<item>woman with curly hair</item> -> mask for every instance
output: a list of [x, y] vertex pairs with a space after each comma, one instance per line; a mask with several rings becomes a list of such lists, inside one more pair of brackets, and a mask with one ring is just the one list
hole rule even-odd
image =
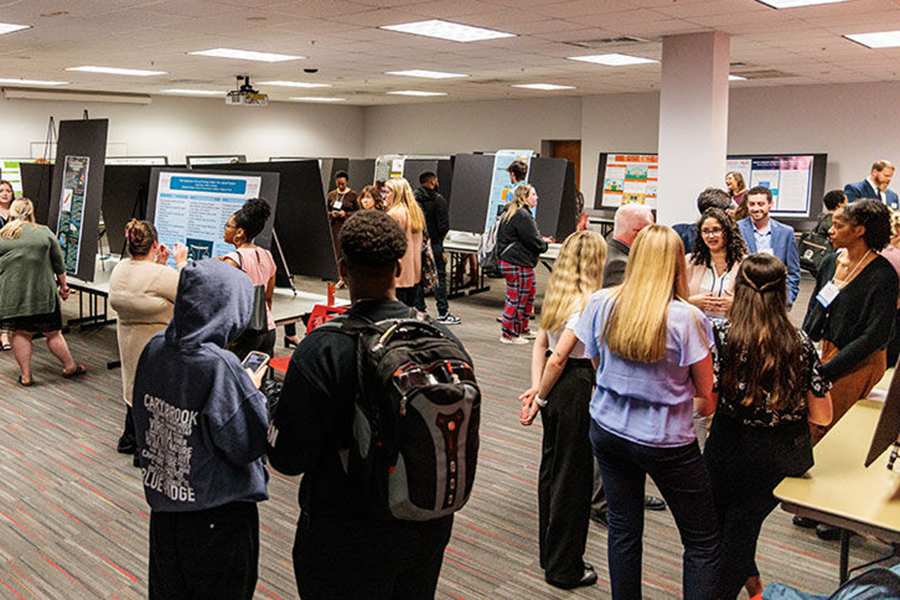
[[746, 253], [746, 246], [734, 221], [724, 210], [717, 208], [708, 208], [695, 225], [694, 246], [691, 253], [686, 257], [689, 294], [689, 301], [702, 310], [712, 320], [722, 320], [732, 305], [735, 280], [739, 265]]
[[[835, 212], [829, 236], [837, 252], [825, 258], [817, 274], [816, 283], [803, 324], [804, 331], [815, 341], [823, 340], [821, 374], [832, 381], [833, 423], [837, 423], [856, 401], [867, 396], [886, 370], [886, 347], [891, 333], [898, 296], [898, 276], [890, 262], [878, 253], [890, 242], [891, 233], [890, 210], [885, 204], [873, 199], [863, 199], [846, 205]], [[820, 428], [813, 433], [824, 435], [825, 428]]]
[[[571, 234], [562, 245], [552, 273], [541, 312], [541, 326], [532, 351], [531, 388], [520, 397], [522, 404], [520, 422], [526, 426], [531, 425], [539, 409], [542, 415], [543, 437], [539, 482], [539, 533], [540, 563], [549, 584], [565, 589], [596, 583], [597, 573], [583, 562], [589, 523], [593, 469], [593, 462], [589, 436], [590, 417], [589, 406], [595, 372], [590, 360], [584, 353], [584, 344], [576, 339], [573, 329], [592, 294], [602, 288], [602, 277], [607, 251], [606, 244], [601, 234], [586, 230]], [[538, 397], [542, 377], [548, 377], [555, 382], [546, 398]]]

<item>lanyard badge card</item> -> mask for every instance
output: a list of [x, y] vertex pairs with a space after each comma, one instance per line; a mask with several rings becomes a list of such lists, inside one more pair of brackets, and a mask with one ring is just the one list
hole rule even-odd
[[841, 290], [833, 281], [829, 281], [819, 292], [816, 296], [816, 300], [825, 308], [828, 308], [829, 306], [839, 294]]

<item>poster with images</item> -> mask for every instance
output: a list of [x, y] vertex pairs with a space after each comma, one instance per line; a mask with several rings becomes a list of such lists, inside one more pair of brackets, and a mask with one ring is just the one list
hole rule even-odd
[[[534, 153], [532, 150], [498, 150], [494, 157], [494, 162], [488, 208], [485, 224], [485, 232], [489, 231], [497, 217], [498, 210], [511, 200], [514, 187], [511, 182], [507, 169], [512, 162], [519, 161], [525, 162], [528, 167], [528, 173], [530, 174], [531, 159]], [[525, 182], [528, 182], [528, 174], [526, 174]], [[537, 214], [533, 208], [532, 213]]]
[[19, 159], [15, 158], [4, 158], [0, 160], [0, 178], [10, 182], [12, 185], [16, 198], [22, 197], [24, 193], [22, 185], [22, 179], [20, 167], [20, 163], [33, 163], [34, 159], [24, 158]]
[[381, 155], [376, 158], [375, 167], [375, 181], [386, 181], [392, 178], [402, 178], [404, 174], [406, 155], [394, 154], [392, 155]]
[[78, 272], [79, 251], [82, 238], [82, 229], [88, 181], [88, 171], [90, 163], [90, 158], [86, 156], [76, 156], [66, 155], [64, 165], [63, 181], [57, 230], [66, 272], [71, 273]]
[[632, 203], [647, 204], [655, 208], [657, 203], [658, 175], [658, 155], [624, 154], [609, 154], [603, 176], [602, 206], [615, 207]]
[[[172, 249], [176, 241], [184, 243], [188, 246], [190, 260], [199, 260], [214, 257], [221, 257], [234, 250], [233, 246], [224, 242], [224, 230], [230, 216], [240, 208], [250, 198], [259, 197], [262, 180], [260, 176], [249, 176], [178, 173], [161, 171], [159, 177], [153, 221], [158, 231], [160, 242]], [[174, 258], [170, 256], [169, 263], [174, 265]]]
[[774, 203], [772, 214], [776, 216], [809, 216], [814, 157], [810, 155], [798, 155], [794, 156], [770, 156], [728, 159], [727, 170], [740, 172], [748, 188], [759, 186], [767, 187], [772, 193]]

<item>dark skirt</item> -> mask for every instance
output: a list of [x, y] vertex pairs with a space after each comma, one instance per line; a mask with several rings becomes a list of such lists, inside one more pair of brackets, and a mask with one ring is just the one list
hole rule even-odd
[[0, 323], [0, 329], [11, 331], [26, 331], [32, 333], [44, 333], [62, 330], [62, 319], [60, 306], [58, 300], [54, 311], [50, 313], [15, 317], [1, 320]]

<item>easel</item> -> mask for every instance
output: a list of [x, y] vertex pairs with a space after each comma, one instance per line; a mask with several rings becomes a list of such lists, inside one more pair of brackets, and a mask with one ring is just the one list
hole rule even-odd
[[289, 268], [277, 234], [273, 224], [272, 233], [273, 240], [276, 247], [283, 267], [287, 276], [289, 284], [294, 296], [296, 297], [297, 291], [293, 282], [293, 276]]

